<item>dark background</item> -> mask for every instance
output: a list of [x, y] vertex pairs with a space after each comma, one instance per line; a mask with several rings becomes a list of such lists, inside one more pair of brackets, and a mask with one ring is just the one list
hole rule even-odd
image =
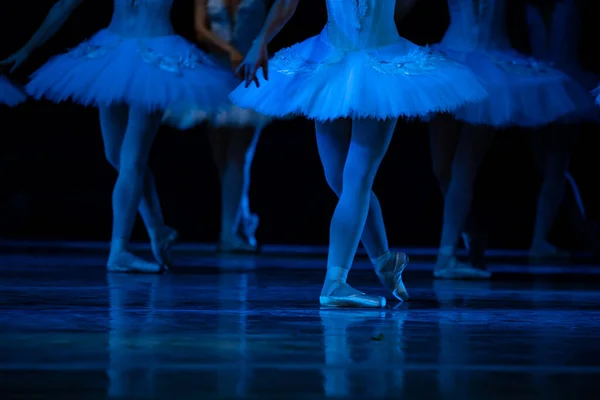
[[[14, 109], [0, 107], [1, 134], [0, 156], [1, 204], [0, 235], [6, 238], [104, 240], [109, 239], [111, 220], [111, 192], [116, 174], [105, 161], [96, 110], [73, 105], [31, 101]], [[259, 240], [264, 243], [327, 244], [329, 220], [336, 200], [326, 185], [317, 154], [312, 123], [299, 119], [274, 123], [265, 131], [258, 147], [253, 170], [252, 207], [260, 216]], [[383, 205], [391, 244], [398, 246], [433, 246], [437, 245], [441, 224], [442, 199], [431, 171], [427, 127], [419, 123], [400, 123], [390, 149], [374, 185]], [[203, 126], [193, 131], [181, 132], [165, 127], [155, 142], [151, 161], [167, 222], [181, 231], [184, 241], [215, 242], [218, 237], [219, 194], [216, 170], [212, 163]], [[529, 131], [513, 130], [499, 135], [481, 171], [477, 187], [477, 206], [489, 231], [492, 247], [528, 248], [531, 237], [536, 198], [540, 180], [531, 152]], [[52, 55], [74, 46], [108, 24], [112, 10], [112, 1], [87, 1], [51, 41], [37, 51], [15, 76], [21, 82]], [[0, 57], [4, 58], [24, 44], [38, 27], [54, 1], [14, 1], [2, 0]], [[400, 34], [414, 42], [423, 45], [441, 40], [449, 21], [446, 0], [421, 0], [399, 28]], [[573, 162], [572, 171], [579, 183], [590, 218], [599, 217], [596, 171], [599, 163], [596, 157], [599, 129], [593, 125], [585, 125], [582, 142]], [[326, 21], [324, 0], [301, 0], [298, 12], [269, 48], [274, 51], [318, 33]], [[583, 64], [589, 70], [600, 72], [600, 63], [597, 59], [597, 13], [586, 8], [581, 22], [582, 36], [580, 51]], [[521, 1], [510, 3], [509, 22], [511, 38], [516, 48], [528, 52], [526, 25]], [[172, 15], [175, 28], [186, 37], [191, 37], [193, 0], [176, 0]], [[558, 244], [569, 246], [572, 232], [564, 227], [564, 219], [556, 224], [554, 236]], [[142, 224], [137, 224], [134, 239], [146, 239]]]

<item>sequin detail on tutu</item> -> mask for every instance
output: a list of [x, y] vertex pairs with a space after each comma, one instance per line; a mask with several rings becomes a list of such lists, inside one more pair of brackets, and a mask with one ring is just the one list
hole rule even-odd
[[[182, 75], [185, 69], [198, 69], [207, 64], [211, 65], [214, 64], [206, 55], [198, 56], [198, 53], [194, 53], [190, 52], [183, 56], [171, 56], [159, 53], [144, 43], [143, 40], [138, 39], [138, 53], [143, 61], [165, 71]], [[96, 45], [85, 42], [66, 53], [74, 57], [86, 58], [92, 60], [98, 59], [107, 56], [110, 50], [114, 50], [124, 41], [123, 40], [111, 45]]]
[[[389, 60], [385, 59], [386, 56], [377, 51], [367, 51], [363, 53], [367, 55], [367, 65], [376, 71], [383, 74], [400, 74], [408, 76], [417, 75], [430, 74], [438, 68], [440, 63], [450, 64], [460, 67], [459, 63], [445, 56], [440, 52], [425, 48], [423, 49], [418, 49], [408, 54], [397, 56]], [[291, 48], [286, 48], [277, 53], [277, 57], [271, 61], [272, 68], [283, 74], [290, 76], [302, 74], [312, 74], [340, 63], [349, 55], [356, 51], [338, 51], [328, 58], [321, 61], [313, 61], [303, 59], [297, 56]]]

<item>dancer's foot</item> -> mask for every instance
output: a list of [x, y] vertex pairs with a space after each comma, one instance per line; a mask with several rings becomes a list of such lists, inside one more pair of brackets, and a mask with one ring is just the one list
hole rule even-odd
[[177, 241], [179, 236], [177, 231], [167, 226], [165, 226], [158, 230], [155, 234], [151, 234], [151, 245], [153, 254], [157, 262], [165, 268], [167, 269], [171, 267], [173, 262], [171, 252], [172, 248]]
[[486, 270], [485, 253], [486, 243], [486, 239], [484, 235], [479, 233], [475, 233], [473, 234], [464, 232], [466, 233], [462, 233], [462, 238], [466, 249], [468, 253], [469, 260], [472, 267], [484, 270]]
[[163, 270], [162, 266], [154, 262], [147, 261], [129, 252], [120, 252], [119, 254], [110, 254], [107, 266], [107, 272], [134, 273], [160, 274]]
[[476, 268], [470, 265], [458, 261], [454, 255], [439, 255], [434, 271], [434, 277], [438, 279], [467, 280], [485, 280], [490, 279], [491, 273], [484, 269]]
[[543, 242], [541, 243], [537, 243], [532, 246], [529, 252], [529, 258], [536, 260], [565, 260], [571, 257], [571, 252], [561, 249], [547, 242]]
[[243, 238], [235, 237], [227, 240], [223, 240], [219, 243], [217, 248], [217, 252], [221, 253], [242, 254], [256, 254], [260, 252], [259, 248], [255, 245], [253, 245], [247, 241], [242, 239]]
[[409, 296], [402, 280], [402, 274], [409, 261], [408, 256], [404, 253], [389, 254], [389, 257], [383, 260], [377, 265], [375, 265], [375, 270], [378, 277], [381, 282], [398, 300], [403, 301], [409, 300]]
[[326, 307], [338, 307], [361, 308], [383, 308], [386, 304], [385, 298], [378, 296], [371, 296], [357, 290], [349, 286], [347, 283], [339, 281], [329, 282], [327, 280], [320, 297], [320, 305]]
[[258, 248], [257, 240], [255, 236], [259, 223], [259, 216], [253, 213], [249, 214], [244, 216], [240, 223], [240, 235], [252, 246]]

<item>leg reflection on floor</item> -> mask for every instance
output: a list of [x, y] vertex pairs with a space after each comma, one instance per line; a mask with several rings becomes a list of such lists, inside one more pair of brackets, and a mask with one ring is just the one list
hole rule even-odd
[[[316, 303], [323, 271], [299, 271], [150, 276], [105, 275], [101, 270], [69, 274], [59, 270], [22, 269], [0, 270], [0, 388], [12, 398], [72, 398], [75, 391], [85, 398], [336, 398], [500, 399], [565, 398], [576, 388], [578, 398], [594, 398], [600, 387], [600, 345], [596, 341], [600, 326], [600, 294], [589, 284], [538, 282], [446, 282], [420, 278], [409, 281], [413, 301], [379, 310], [320, 309]], [[378, 287], [373, 273], [356, 272], [353, 283], [358, 289]]]

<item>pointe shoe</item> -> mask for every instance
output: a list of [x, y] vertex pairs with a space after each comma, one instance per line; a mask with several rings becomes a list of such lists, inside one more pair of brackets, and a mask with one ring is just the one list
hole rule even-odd
[[400, 301], [407, 301], [410, 299], [402, 279], [402, 274], [409, 261], [408, 256], [404, 253], [396, 253], [381, 266], [376, 266], [376, 273], [381, 283]]
[[258, 247], [238, 237], [230, 241], [222, 241], [218, 244], [217, 249], [217, 253], [242, 254], [258, 254], [260, 251]]
[[549, 243], [543, 243], [541, 244], [533, 245], [529, 252], [529, 258], [535, 260], [541, 261], [546, 260], [566, 260], [571, 257], [571, 253], [568, 251], [557, 248], [559, 247], [554, 246]]
[[336, 307], [359, 308], [383, 308], [386, 304], [385, 298], [378, 296], [372, 296], [361, 292], [351, 287], [347, 284], [343, 282], [335, 282], [328, 291], [320, 296], [320, 305], [324, 307]]
[[155, 240], [151, 240], [151, 245], [153, 254], [157, 262], [163, 266], [168, 270], [172, 265], [172, 259], [171, 252], [172, 248], [176, 243], [179, 237], [178, 232], [172, 228], [165, 226], [160, 231]]
[[115, 256], [111, 256], [107, 264], [107, 271], [117, 273], [136, 273], [159, 274], [163, 272], [163, 267], [156, 263], [147, 261], [130, 253], [122, 253]]
[[241, 235], [245, 240], [247, 240], [250, 245], [258, 248], [257, 240], [255, 236], [259, 223], [259, 217], [255, 214], [252, 213], [243, 217], [240, 225]]
[[434, 271], [434, 277], [438, 279], [461, 280], [486, 280], [491, 278], [491, 272], [487, 270], [473, 267], [473, 266], [459, 262], [455, 256], [448, 256], [447, 261], [440, 263], [439, 260]]

